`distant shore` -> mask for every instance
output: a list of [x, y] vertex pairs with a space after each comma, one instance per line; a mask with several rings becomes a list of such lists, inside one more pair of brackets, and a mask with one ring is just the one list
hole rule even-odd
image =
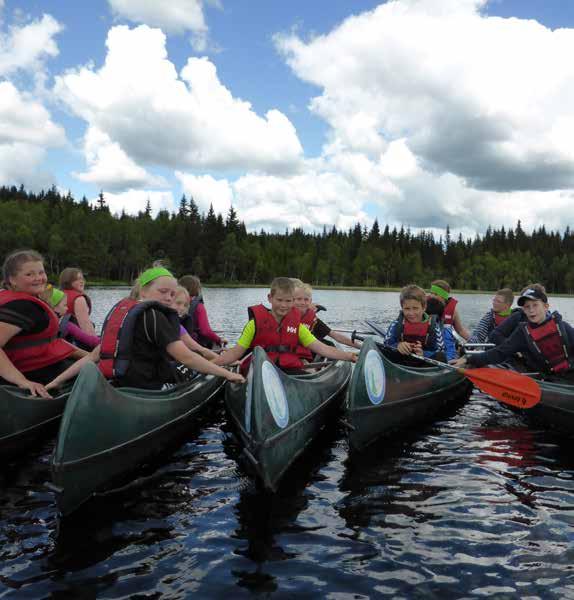
[[[356, 286], [337, 286], [317, 285], [312, 288], [318, 290], [353, 291], [380, 292], [400, 292], [401, 287], [378, 287]], [[269, 284], [235, 283], [202, 283], [202, 287], [207, 288], [268, 288]], [[123, 281], [89, 281], [87, 287], [100, 288], [114, 287], [115, 288], [131, 288], [129, 284]], [[461, 290], [455, 289], [451, 292], [454, 296], [463, 295], [495, 294], [496, 290]], [[572, 294], [558, 293], [552, 293], [550, 297], [572, 297]]]

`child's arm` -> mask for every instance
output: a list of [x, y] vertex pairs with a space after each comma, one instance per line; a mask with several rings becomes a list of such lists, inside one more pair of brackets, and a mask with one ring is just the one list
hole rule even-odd
[[86, 299], [81, 296], [76, 298], [73, 308], [74, 310], [74, 314], [78, 322], [78, 324], [82, 330], [90, 335], [95, 335], [95, 330], [90, 318], [88, 305]]
[[340, 332], [335, 331], [331, 329], [329, 336], [338, 342], [345, 345], [356, 348], [360, 348], [361, 342], [357, 341], [353, 342], [353, 340], [347, 336]]
[[245, 381], [244, 377], [237, 373], [234, 373], [219, 366], [207, 360], [188, 349], [182, 341], [178, 340], [169, 344], [166, 349], [169, 355], [179, 362], [190, 368], [205, 374], [210, 374], [224, 378], [231, 382], [242, 383]]
[[230, 364], [238, 360], [243, 357], [247, 350], [238, 344], [230, 349], [217, 356], [217, 358], [212, 361], [213, 364], [222, 366]]
[[99, 362], [100, 356], [100, 346], [98, 345], [91, 353], [87, 354], [81, 358], [46, 385], [46, 389], [49, 390], [60, 386], [65, 382], [71, 379], [77, 375], [83, 366], [89, 362], [93, 362], [95, 363]]
[[335, 347], [326, 345], [316, 339], [305, 347], [309, 348], [314, 353], [324, 357], [333, 359], [353, 362], [357, 362], [357, 354], [352, 352], [345, 352]]
[[93, 349], [100, 344], [100, 339], [98, 336], [89, 334], [84, 331], [78, 326], [70, 321], [68, 321], [65, 331], [65, 335], [69, 335], [83, 345], [92, 349]]
[[180, 338], [183, 343], [192, 351], [196, 352], [201, 355], [208, 360], [213, 360], [218, 357], [218, 354], [202, 346], [197, 342], [186, 332], [182, 333]]
[[454, 328], [458, 334], [466, 340], [470, 337], [470, 333], [467, 328], [463, 325], [459, 310], [456, 308], [454, 313], [453, 320], [453, 324]]

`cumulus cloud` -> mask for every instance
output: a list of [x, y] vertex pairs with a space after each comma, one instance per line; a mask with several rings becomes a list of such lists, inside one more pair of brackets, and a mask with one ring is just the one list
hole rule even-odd
[[159, 2], [155, 0], [108, 0], [111, 9], [117, 16], [122, 17], [134, 22], [161, 28], [165, 33], [182, 34], [188, 31], [192, 32], [191, 42], [194, 49], [200, 53], [206, 50], [208, 38], [208, 29], [205, 19], [202, 0], [171, 0], [167, 2]]
[[52, 121], [48, 111], [39, 103], [20, 91], [9, 81], [2, 81], [0, 85], [0, 184], [22, 184], [33, 190], [52, 185], [54, 181], [53, 177], [42, 171], [41, 166], [47, 148], [60, 146], [65, 143], [65, 135], [63, 129]]
[[[574, 151], [571, 141], [574, 130], [571, 100], [574, 96], [574, 29], [549, 30], [535, 21], [490, 17], [483, 13], [486, 0], [392, 0], [369, 12], [349, 18], [331, 32], [307, 41], [293, 34], [276, 36], [276, 44], [295, 73], [304, 80], [320, 87], [323, 92], [311, 100], [310, 109], [332, 126], [325, 151], [331, 155], [348, 152], [359, 153], [388, 170], [390, 160], [380, 162], [389, 144], [400, 139], [415, 158], [423, 178], [443, 191], [444, 178], [459, 178], [455, 186], [473, 196], [472, 189], [498, 192], [559, 190], [574, 188]], [[399, 186], [406, 197], [408, 176]]]
[[[25, 25], [11, 27], [8, 32], [0, 32], [0, 76], [8, 76], [19, 70], [26, 70], [35, 71], [39, 69], [46, 58], [58, 56], [59, 51], [54, 37], [63, 30], [63, 26], [51, 16], [44, 14], [42, 18]], [[0, 3], [0, 10], [3, 8]]]
[[84, 139], [84, 150], [89, 167], [87, 172], [73, 174], [81, 181], [93, 183], [99, 187], [111, 191], [117, 191], [150, 187], [166, 187], [166, 182], [160, 177], [153, 176], [129, 158], [117, 142], [113, 142], [108, 135], [94, 127], [89, 127]]
[[297, 168], [302, 151], [295, 129], [287, 117], [277, 110], [270, 110], [262, 117], [256, 114], [249, 103], [237, 98], [220, 82], [214, 64], [207, 59], [190, 58], [179, 75], [167, 56], [164, 33], [143, 25], [132, 30], [123, 25], [110, 29], [107, 40], [108, 53], [104, 65], [99, 69], [87, 66], [56, 77], [55, 92], [75, 113], [121, 148], [125, 155], [140, 166], [164, 166], [177, 169], [254, 170], [273, 172], [289, 172]]
[[220, 180], [178, 172], [177, 175], [186, 194], [193, 197], [197, 204], [204, 209], [210, 204], [222, 212], [232, 205], [237, 209], [241, 218], [250, 230], [264, 229], [269, 230], [281, 230], [300, 227], [309, 230], [320, 230], [325, 226], [335, 226], [345, 229], [354, 225], [357, 221], [366, 222], [371, 221], [360, 208], [364, 197], [345, 177], [333, 172], [310, 171], [306, 173], [286, 177], [258, 174], [247, 174], [234, 181], [224, 179]]
[[[105, 192], [104, 198], [110, 210], [114, 214], [120, 214], [124, 212], [131, 215], [136, 215], [146, 209], [148, 202], [151, 208], [151, 212], [154, 217], [161, 210], [166, 210], [172, 212], [176, 209], [173, 196], [170, 191], [145, 190], [137, 190], [131, 189], [121, 193], [113, 193]], [[90, 200], [91, 204], [96, 204], [99, 198], [95, 197]]]

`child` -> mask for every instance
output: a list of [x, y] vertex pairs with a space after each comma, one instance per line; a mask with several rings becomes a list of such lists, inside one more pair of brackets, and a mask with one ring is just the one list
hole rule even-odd
[[70, 313], [67, 313], [67, 295], [60, 289], [49, 286], [42, 297], [53, 309], [60, 319], [59, 336], [73, 344], [85, 350], [90, 351], [100, 344], [100, 340], [98, 336], [85, 333], [79, 326], [72, 322]]
[[[295, 287], [294, 294], [294, 305], [301, 315], [301, 321], [319, 341], [323, 341], [325, 337], [330, 337], [342, 344], [357, 348], [361, 346], [360, 342], [354, 342], [347, 336], [339, 332], [333, 331], [330, 327], [317, 317], [317, 310], [312, 301], [312, 290], [311, 286], [297, 279], [292, 279]], [[301, 347], [299, 353], [301, 357], [307, 360], [313, 360], [312, 354], [308, 349]]]
[[[270, 359], [280, 368], [287, 371], [300, 372], [305, 366], [296, 350], [300, 345], [314, 353], [331, 359], [356, 362], [356, 354], [345, 352], [333, 347], [328, 346], [317, 340], [305, 325], [301, 323], [301, 314], [294, 306], [294, 285], [290, 278], [278, 277], [272, 281], [268, 299], [271, 305], [271, 310], [261, 304], [248, 309], [249, 319], [235, 347], [227, 351], [213, 362], [222, 365], [230, 364], [239, 359], [250, 349], [259, 346], [266, 351]], [[242, 371], [248, 369], [248, 364], [244, 361]]]
[[457, 343], [450, 327], [442, 327], [440, 323], [444, 310], [444, 305], [440, 301], [433, 297], [426, 297], [426, 307], [425, 312], [430, 316], [436, 315], [438, 324], [441, 328], [444, 344], [444, 358], [438, 355], [434, 357], [438, 360], [443, 360], [450, 361], [459, 357], [459, 353], [457, 349]]
[[[209, 349], [202, 346], [192, 338], [184, 327], [180, 324], [180, 338], [189, 349], [198, 353], [208, 360], [212, 360], [219, 355]], [[190, 305], [190, 296], [187, 290], [179, 284], [176, 289], [176, 295], [174, 301], [174, 308], [178, 314], [181, 322], [187, 317]]]
[[385, 344], [395, 349], [401, 354], [407, 356], [411, 354], [417, 354], [421, 356], [434, 357], [440, 352], [444, 353], [445, 349], [442, 331], [436, 316], [430, 317], [425, 311], [427, 299], [424, 290], [416, 285], [412, 284], [404, 287], [400, 293], [401, 310], [397, 319], [390, 324], [385, 337]]
[[[526, 317], [522, 309], [520, 307], [511, 312], [510, 316], [492, 330], [488, 336], [487, 341], [498, 345], [502, 344], [507, 338], [509, 338], [521, 322], [526, 322]], [[522, 295], [527, 289], [534, 289], [546, 295], [546, 289], [541, 283], [531, 283], [524, 287], [520, 295]]]
[[517, 304], [522, 307], [527, 321], [522, 321], [509, 338], [501, 345], [482, 353], [467, 355], [453, 363], [456, 367], [463, 367], [467, 365], [474, 367], [480, 367], [489, 364], [499, 364], [517, 354], [521, 353], [527, 365], [542, 373], [563, 377], [572, 374], [574, 350], [574, 327], [563, 321], [559, 313], [550, 313], [547, 297], [545, 293], [533, 287], [522, 292]]
[[59, 286], [63, 290], [67, 297], [67, 310], [74, 322], [85, 332], [91, 335], [95, 335], [95, 329], [93, 324], [90, 319], [90, 315], [92, 308], [92, 303], [90, 298], [85, 292], [85, 280], [82, 272], [79, 268], [67, 267], [61, 273], [59, 279]]
[[183, 367], [203, 373], [215, 375], [239, 383], [244, 381], [242, 376], [221, 368], [190, 350], [181, 339], [179, 317], [172, 307], [177, 292], [177, 281], [165, 267], [155, 266], [143, 272], [137, 280], [139, 301], [131, 297], [120, 301], [111, 310], [104, 323], [102, 334], [100, 369], [107, 378], [113, 379], [118, 385], [151, 389], [163, 389], [180, 382]]
[[492, 300], [492, 308], [483, 316], [467, 341], [471, 343], [477, 344], [486, 342], [490, 333], [497, 327], [503, 323], [511, 314], [511, 308], [514, 298], [513, 291], [509, 288], [503, 288], [498, 290]]
[[182, 322], [183, 325], [193, 339], [203, 346], [210, 348], [227, 345], [227, 340], [219, 336], [211, 329], [201, 293], [201, 283], [197, 276], [187, 275], [180, 278], [178, 283], [188, 291], [190, 298], [190, 304], [187, 317]]
[[444, 306], [443, 316], [441, 322], [445, 327], [452, 326], [457, 333], [466, 340], [470, 337], [470, 333], [462, 323], [459, 311], [457, 307], [458, 302], [455, 298], [450, 296], [451, 287], [445, 280], [436, 280], [431, 283], [429, 295], [438, 299]]
[[29, 391], [32, 396], [51, 397], [45, 385], [63, 372], [74, 362], [84, 357], [86, 353], [58, 337], [59, 322], [57, 316], [41, 297], [45, 292], [47, 280], [42, 256], [33, 250], [19, 250], [6, 257], [3, 267], [3, 282], [4, 290], [0, 291], [0, 385], [12, 384]]

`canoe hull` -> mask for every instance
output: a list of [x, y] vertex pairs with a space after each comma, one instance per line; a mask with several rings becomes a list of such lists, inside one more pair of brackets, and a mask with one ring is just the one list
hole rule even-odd
[[346, 419], [350, 426], [348, 436], [351, 449], [356, 450], [362, 449], [380, 437], [394, 431], [428, 419], [448, 405], [462, 400], [468, 397], [472, 387], [459, 373], [450, 369], [435, 367], [427, 368], [407, 367], [396, 364], [389, 360], [380, 346], [371, 338], [367, 338], [364, 343], [348, 389], [346, 404]]
[[542, 393], [540, 402], [532, 408], [522, 411], [529, 417], [541, 423], [547, 427], [568, 434], [574, 434], [574, 386], [543, 381], [540, 384]]
[[188, 385], [164, 391], [137, 390], [133, 388], [113, 388], [93, 365], [87, 365], [80, 374], [73, 389], [64, 413], [52, 462], [52, 488], [55, 492], [59, 509], [63, 515], [68, 515], [93, 496], [108, 492], [125, 482], [128, 474], [155, 455], [176, 444], [190, 427], [190, 422], [212, 400], [223, 385], [223, 381], [212, 376], [200, 376]]
[[351, 363], [335, 362], [314, 375], [290, 376], [277, 369], [269, 360], [262, 348], [256, 348], [246, 385], [227, 384], [225, 400], [227, 410], [244, 446], [244, 453], [265, 488], [275, 492], [283, 475], [309, 445], [329, 420], [329, 416], [340, 404], [342, 391], [349, 379], [351, 371]]
[[26, 392], [14, 386], [0, 386], [0, 458], [3, 460], [15, 458], [38, 443], [39, 440], [56, 431], [69, 394], [69, 389], [51, 399], [44, 399], [32, 397]]

